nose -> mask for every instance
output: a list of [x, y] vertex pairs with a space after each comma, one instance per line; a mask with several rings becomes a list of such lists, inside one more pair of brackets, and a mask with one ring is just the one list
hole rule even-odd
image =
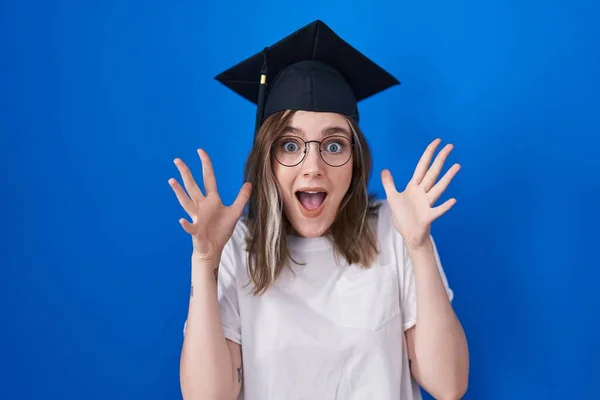
[[307, 153], [304, 160], [301, 165], [303, 175], [307, 177], [318, 176], [322, 176], [324, 172], [324, 163], [319, 153], [319, 143], [311, 142], [307, 144]]

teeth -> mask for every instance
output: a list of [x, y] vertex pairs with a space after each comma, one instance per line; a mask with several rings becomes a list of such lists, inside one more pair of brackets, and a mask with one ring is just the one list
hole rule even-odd
[[325, 193], [327, 192], [315, 191], [310, 191], [304, 190], [306, 191], [299, 191], [295, 193], [301, 193], [314, 194]]

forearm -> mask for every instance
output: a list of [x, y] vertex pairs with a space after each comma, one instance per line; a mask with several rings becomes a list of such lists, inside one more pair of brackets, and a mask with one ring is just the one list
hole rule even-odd
[[231, 356], [226, 342], [221, 324], [218, 301], [216, 281], [212, 270], [219, 264], [211, 265], [203, 265], [203, 262], [192, 257], [192, 283], [186, 328], [180, 363], [180, 380], [183, 397], [187, 400], [200, 399], [233, 399], [233, 372]]
[[417, 304], [417, 320], [414, 332], [414, 349], [413, 372], [424, 389], [439, 399], [457, 399], [465, 393], [467, 385], [469, 364], [467, 341], [462, 327], [454, 311], [450, 302], [436, 262], [433, 243], [429, 240], [422, 248], [408, 251], [412, 261], [415, 277]]

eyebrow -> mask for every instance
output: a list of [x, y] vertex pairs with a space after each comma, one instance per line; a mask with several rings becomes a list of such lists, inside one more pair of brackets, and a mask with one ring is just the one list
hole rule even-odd
[[[321, 135], [324, 137], [338, 134], [342, 134], [350, 139], [352, 138], [352, 136], [349, 131], [349, 130], [340, 126], [331, 126], [326, 128], [321, 131]], [[306, 135], [301, 129], [290, 126], [287, 126], [284, 130], [283, 134], [287, 133], [291, 133], [303, 137]]]

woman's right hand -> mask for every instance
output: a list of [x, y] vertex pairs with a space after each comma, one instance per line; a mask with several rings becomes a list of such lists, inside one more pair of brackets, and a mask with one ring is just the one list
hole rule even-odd
[[193, 246], [193, 255], [203, 261], [214, 263], [220, 259], [221, 253], [227, 242], [231, 238], [237, 222], [241, 216], [245, 205], [249, 199], [252, 191], [251, 183], [247, 182], [242, 186], [234, 203], [230, 206], [223, 205], [217, 190], [216, 180], [210, 158], [204, 150], [198, 148], [198, 153], [201, 160], [204, 185], [206, 195], [202, 193], [186, 164], [179, 157], [173, 161], [180, 172], [187, 194], [176, 179], [172, 178], [168, 181], [175, 193], [179, 202], [191, 219], [191, 223], [182, 217], [179, 221], [184, 230], [191, 235]]

